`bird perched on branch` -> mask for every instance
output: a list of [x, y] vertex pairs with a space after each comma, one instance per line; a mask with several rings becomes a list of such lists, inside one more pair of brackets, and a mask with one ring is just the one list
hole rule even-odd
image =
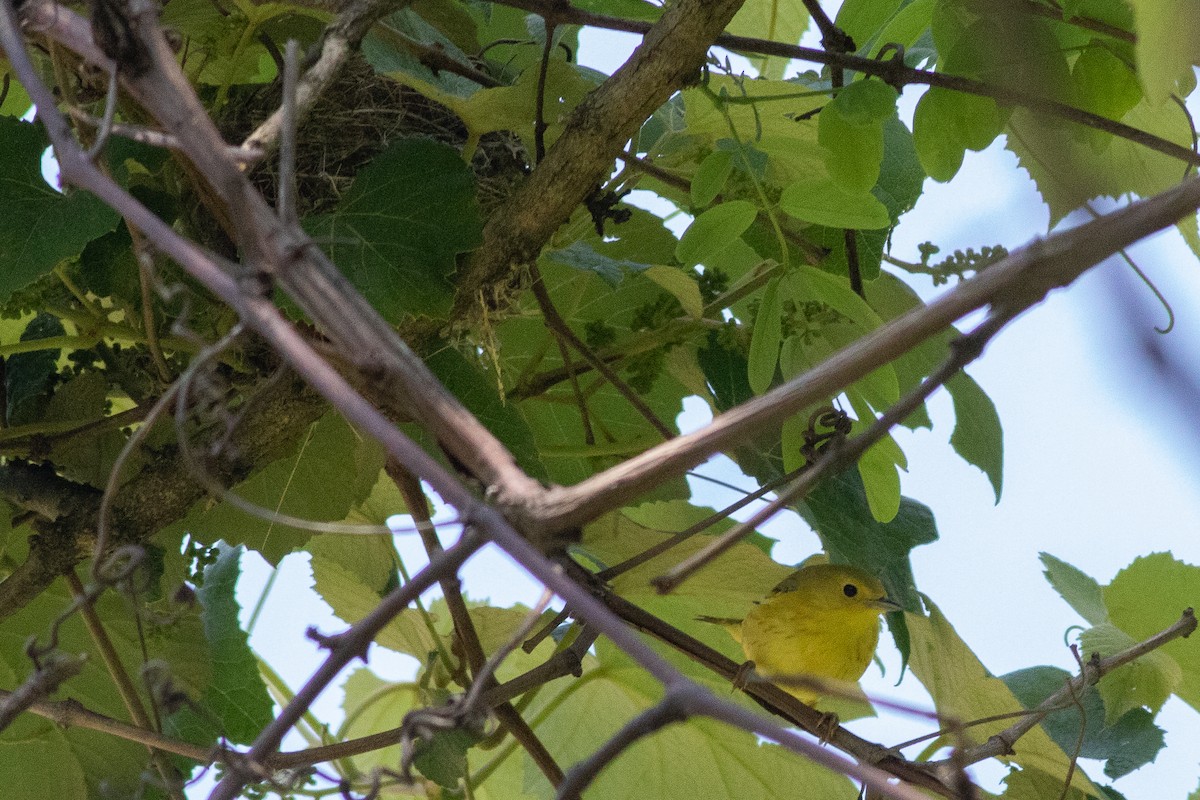
[[746, 657], [758, 673], [767, 678], [777, 678], [781, 688], [806, 703], [813, 705], [822, 694], [817, 688], [797, 682], [806, 678], [853, 683], [861, 677], [874, 656], [880, 631], [880, 614], [900, 610], [900, 606], [889, 598], [879, 580], [865, 571], [851, 566], [814, 563], [803, 567], [778, 585], [773, 593], [759, 603], [742, 620], [704, 617], [698, 619], [723, 626], [742, 647]]

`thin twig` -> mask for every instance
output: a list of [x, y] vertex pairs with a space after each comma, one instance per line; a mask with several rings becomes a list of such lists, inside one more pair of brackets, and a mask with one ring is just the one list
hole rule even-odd
[[726, 532], [664, 574], [650, 581], [660, 593], [667, 593], [728, 549], [754, 531], [786, 506], [803, 498], [823, 478], [853, 464], [872, 446], [889, 434], [892, 428], [905, 420], [935, 391], [981, 354], [987, 343], [1010, 319], [1006, 314], [998, 313], [988, 318], [969, 334], [960, 337], [951, 343], [950, 356], [916, 387], [890, 407], [861, 434], [841, 444], [834, 443], [821, 459], [800, 474], [792, 485], [778, 493], [777, 497], [743, 523]]

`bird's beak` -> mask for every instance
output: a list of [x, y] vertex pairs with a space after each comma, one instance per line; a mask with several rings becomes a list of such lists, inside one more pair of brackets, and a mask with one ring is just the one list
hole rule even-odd
[[871, 601], [871, 605], [884, 613], [894, 612], [903, 610], [902, 606], [886, 596], [877, 600]]

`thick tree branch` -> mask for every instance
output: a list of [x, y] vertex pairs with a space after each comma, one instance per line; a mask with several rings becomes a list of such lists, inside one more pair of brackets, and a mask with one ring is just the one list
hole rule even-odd
[[[482, 246], [475, 251], [460, 281], [452, 317], [457, 320], [473, 319], [481, 311], [479, 303], [489, 301], [493, 286], [509, 281], [515, 270], [535, 260], [542, 247], [588, 195], [610, 172], [615, 158], [640, 125], [676, 91], [695, 79], [711, 45], [741, 5], [741, 0], [680, 0], [668, 6], [659, 22], [647, 26], [644, 41], [625, 64], [580, 103], [567, 120], [563, 132], [531, 175], [490, 219], [484, 231]], [[544, 3], [536, 10], [554, 21], [574, 21], [557, 17], [557, 10], [573, 11], [568, 5]]]
[[1170, 190], [1073, 229], [1054, 234], [1018, 250], [929, 304], [904, 314], [863, 337], [797, 378], [720, 416], [702, 430], [660, 444], [574, 486], [550, 489], [537, 512], [542, 530], [561, 530], [582, 524], [703, 462], [710, 455], [733, 447], [746, 436], [780, 422], [805, 407], [825, 399], [932, 336], [941, 333], [969, 312], [988, 306], [1010, 319], [1042, 300], [1053, 289], [1066, 286], [1091, 267], [1130, 244], [1168, 226], [1200, 207], [1200, 178], [1192, 177]]

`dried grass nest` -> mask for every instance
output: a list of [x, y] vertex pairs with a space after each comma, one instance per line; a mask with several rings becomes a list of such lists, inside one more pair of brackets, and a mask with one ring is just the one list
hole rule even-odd
[[[467, 129], [455, 113], [411, 88], [376, 72], [360, 54], [350, 58], [333, 85], [324, 92], [297, 132], [297, 212], [301, 218], [330, 211], [352, 183], [357, 172], [396, 138], [428, 137], [461, 149], [467, 138]], [[528, 161], [523, 145], [513, 133], [493, 132], [483, 136], [470, 164], [477, 178], [479, 204], [485, 218], [507, 197], [528, 172]], [[227, 141], [240, 142], [279, 107], [281, 89], [278, 82], [233, 93], [217, 122]], [[279, 160], [273, 157], [252, 170], [249, 177], [271, 203], [276, 201]]]

